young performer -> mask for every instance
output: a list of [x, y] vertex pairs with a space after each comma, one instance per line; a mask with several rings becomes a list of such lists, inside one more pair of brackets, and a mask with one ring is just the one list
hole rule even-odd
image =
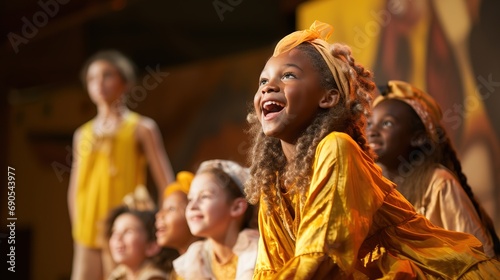
[[226, 160], [210, 160], [202, 163], [199, 168], [191, 185], [188, 196], [189, 203], [186, 209], [186, 217], [192, 234], [207, 239], [191, 244], [186, 253], [174, 261], [175, 274], [186, 280], [211, 279], [252, 279], [257, 253], [258, 231], [250, 228], [253, 217], [253, 207], [247, 203], [243, 191], [243, 185], [248, 177], [248, 170], [235, 162]]
[[355, 62], [348, 47], [340, 44], [329, 44], [326, 40], [331, 32], [331, 26], [316, 21], [309, 29], [295, 32], [283, 38], [277, 45], [273, 55], [267, 62], [260, 76], [258, 90], [254, 98], [254, 109], [249, 115], [254, 142], [249, 158], [251, 175], [245, 189], [250, 202], [260, 202], [259, 217], [259, 229], [261, 236], [254, 279], [368, 279], [381, 278], [392, 279], [415, 278], [492, 278], [500, 274], [500, 262], [490, 259], [484, 254], [481, 243], [472, 235], [444, 230], [433, 225], [424, 217], [415, 212], [412, 205], [396, 190], [394, 184], [382, 176], [380, 168], [376, 166], [365, 137], [366, 118], [375, 86], [370, 72]]
[[178, 173], [177, 172], [176, 181], [167, 186], [164, 192], [162, 207], [156, 214], [156, 235], [158, 244], [163, 247], [168, 247], [177, 250], [180, 255], [184, 254], [191, 243], [199, 240], [200, 238], [192, 235], [189, 228], [185, 215], [188, 199], [187, 197], [194, 174], [188, 171], [182, 171]]
[[68, 205], [74, 242], [72, 280], [100, 279], [104, 277], [102, 250], [97, 237], [99, 233], [98, 224], [103, 221], [110, 210], [120, 204], [125, 195], [132, 192], [138, 185], [145, 185], [146, 171], [146, 163], [148, 163], [159, 193], [163, 193], [163, 188], [175, 178], [167, 155], [164, 148], [160, 131], [154, 121], [129, 110], [126, 105], [127, 94], [135, 83], [134, 69], [131, 61], [117, 51], [101, 51], [89, 58], [82, 70], [82, 81], [97, 109], [97, 115], [75, 131], [73, 141], [73, 161], [68, 192]]
[[[155, 219], [155, 213], [150, 210], [143, 210], [135, 209], [125, 206], [119, 206], [111, 211], [109, 216], [106, 233], [110, 252], [113, 260], [117, 265], [107, 278], [109, 280], [124, 280], [128, 279], [147, 280], [164, 280], [169, 279], [167, 269], [163, 267], [162, 260], [168, 258], [169, 251], [161, 249], [156, 242], [154, 225]], [[159, 254], [165, 255], [163, 258]]]
[[446, 132], [441, 123], [442, 115], [440, 106], [430, 95], [403, 81], [389, 81], [386, 89], [373, 102], [371, 115], [368, 122], [367, 134], [370, 145], [377, 154], [377, 162], [382, 168], [384, 176], [397, 183], [397, 188], [414, 206], [416, 211], [430, 220], [433, 224], [449, 230], [464, 232], [472, 234], [482, 242], [484, 249], [488, 256], [492, 257], [500, 253], [500, 244], [491, 219], [476, 200], [462, 170], [461, 164]]

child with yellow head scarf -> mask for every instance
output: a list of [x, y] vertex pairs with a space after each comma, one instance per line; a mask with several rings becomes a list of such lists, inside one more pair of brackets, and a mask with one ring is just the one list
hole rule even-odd
[[181, 255], [185, 252], [191, 243], [199, 239], [191, 234], [185, 218], [185, 212], [188, 202], [187, 195], [189, 191], [191, 182], [193, 180], [194, 174], [188, 171], [182, 171], [176, 174], [176, 181], [167, 186], [163, 194], [163, 200], [162, 205], [156, 216], [156, 235], [158, 244], [163, 247], [168, 247], [176, 249]]
[[250, 202], [260, 202], [259, 215], [260, 238], [254, 279], [427, 279], [431, 278], [456, 279], [493, 279], [500, 274], [500, 262], [487, 258], [479, 240], [468, 234], [449, 231], [434, 226], [414, 210], [412, 205], [397, 191], [394, 184], [382, 176], [380, 169], [375, 163], [365, 135], [366, 119], [375, 87], [371, 72], [355, 62], [349, 47], [338, 43], [331, 44], [326, 41], [333, 30], [328, 24], [316, 21], [309, 29], [295, 32], [286, 36], [277, 44], [274, 54], [267, 62], [258, 80], [258, 88], [254, 98], [254, 107], [248, 116], [253, 143], [249, 156], [250, 176], [244, 189]]

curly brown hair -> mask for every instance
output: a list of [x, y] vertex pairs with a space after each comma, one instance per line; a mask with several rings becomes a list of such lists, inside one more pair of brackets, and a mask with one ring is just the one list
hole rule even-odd
[[[266, 136], [252, 106], [247, 117], [250, 126], [247, 131], [252, 138], [252, 146], [248, 156], [251, 176], [245, 186], [246, 198], [252, 203], [257, 203], [262, 195], [262, 201], [269, 206], [277, 201], [277, 192], [280, 188], [284, 191], [301, 194], [303, 199], [310, 183], [311, 169], [317, 146], [324, 137], [334, 131], [343, 132], [351, 136], [359, 146], [363, 150], [373, 158], [374, 154], [369, 147], [365, 136], [366, 116], [369, 111], [375, 85], [372, 79], [372, 73], [359, 64], [355, 63], [348, 46], [336, 43], [330, 46], [330, 54], [337, 59], [342, 67], [339, 72], [343, 73], [349, 82], [349, 92], [340, 92], [340, 97], [338, 102], [333, 108], [320, 110], [314, 120], [303, 132], [297, 141], [295, 159], [288, 163], [283, 152], [279, 139]], [[305, 53], [310, 59], [315, 70], [319, 72], [321, 77], [320, 84], [324, 89], [339, 89], [334, 80], [333, 74], [322, 56], [310, 42], [303, 42], [295, 48]]]

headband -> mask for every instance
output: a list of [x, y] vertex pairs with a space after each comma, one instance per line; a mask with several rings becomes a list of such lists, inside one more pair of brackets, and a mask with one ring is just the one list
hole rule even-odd
[[228, 175], [238, 186], [243, 194], [245, 194], [244, 189], [244, 185], [250, 175], [248, 168], [245, 168], [233, 161], [226, 160], [214, 159], [215, 160], [210, 160], [202, 162], [196, 173], [197, 174], [204, 172], [211, 169], [218, 169], [222, 171]]
[[304, 42], [312, 44], [321, 55], [328, 66], [339, 89], [343, 93], [351, 97], [350, 85], [349, 80], [346, 76], [346, 74], [342, 72], [345, 62], [338, 58], [332, 55], [331, 48], [333, 47], [327, 41], [333, 32], [333, 28], [331, 25], [315, 20], [309, 29], [294, 32], [286, 36], [279, 41], [276, 46], [273, 55], [275, 57], [281, 54], [289, 51]]
[[373, 108], [382, 101], [388, 99], [395, 99], [400, 100], [408, 104], [418, 115], [425, 127], [427, 132], [435, 142], [438, 142], [438, 135], [436, 130], [442, 117], [442, 112], [438, 104], [430, 95], [406, 82], [393, 80], [388, 82], [387, 90], [381, 91], [381, 95], [375, 98], [372, 105]]

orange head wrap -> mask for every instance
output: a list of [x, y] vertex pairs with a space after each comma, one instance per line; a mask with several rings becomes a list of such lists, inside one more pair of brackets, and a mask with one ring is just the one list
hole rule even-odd
[[436, 130], [440, 123], [442, 116], [442, 112], [438, 104], [430, 95], [406, 82], [393, 80], [388, 82], [388, 86], [386, 91], [382, 91], [380, 96], [377, 97], [373, 102], [372, 108], [373, 108], [382, 101], [388, 99], [395, 99], [400, 100], [410, 105], [420, 118], [425, 127], [427, 132], [436, 143], [439, 140], [438, 135]]
[[176, 191], [180, 191], [186, 194], [188, 194], [190, 187], [192, 181], [194, 177], [194, 174], [188, 171], [180, 171], [177, 175], [176, 177], [176, 181], [170, 184], [166, 187], [164, 191], [163, 198], [167, 197], [171, 194]]
[[332, 55], [332, 45], [327, 41], [333, 32], [333, 27], [330, 25], [316, 20], [308, 29], [296, 31], [286, 36], [279, 41], [276, 46], [273, 55], [275, 57], [281, 54], [289, 51], [304, 42], [308, 42], [314, 46], [319, 52], [327, 64], [339, 89], [343, 95], [347, 95], [346, 97], [352, 96], [349, 80], [343, 70], [348, 68], [342, 60]]

